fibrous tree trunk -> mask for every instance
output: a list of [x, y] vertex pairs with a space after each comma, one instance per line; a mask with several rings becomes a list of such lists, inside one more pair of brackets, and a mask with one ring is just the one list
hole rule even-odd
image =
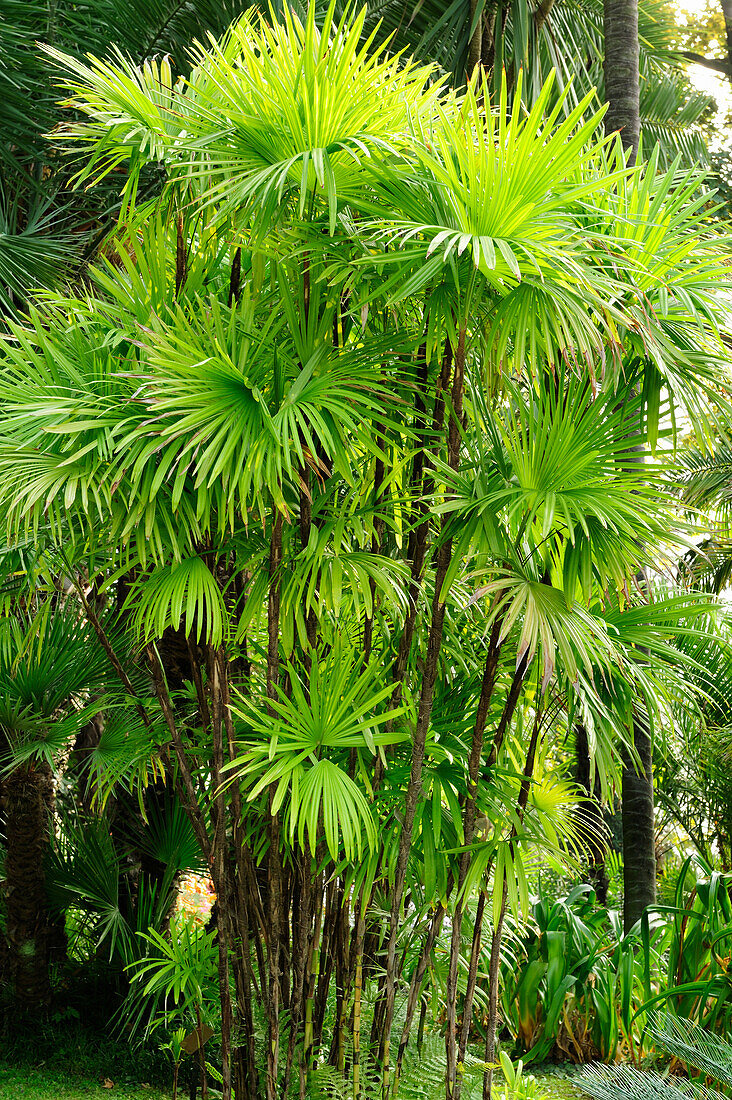
[[[653, 779], [650, 732], [647, 722], [636, 711], [633, 723], [632, 738], [640, 766], [627, 753], [623, 760], [622, 803], [624, 866], [624, 924], [626, 931], [636, 922], [645, 907], [655, 902], [655, 849], [653, 803]], [[604, 0], [604, 25], [605, 53], [604, 62], [605, 88], [608, 110], [605, 120], [606, 130], [618, 130], [633, 164], [637, 155], [640, 135], [638, 5], [637, 0]], [[642, 452], [638, 452], [637, 461], [642, 461]]]
[[605, 126], [607, 132], [619, 131], [623, 145], [629, 150], [633, 162], [637, 154], [640, 135], [639, 76], [638, 0], [604, 0], [604, 29], [605, 47], [604, 62], [605, 96], [608, 103]]
[[624, 928], [627, 933], [640, 919], [645, 909], [656, 902], [656, 872], [652, 759], [652, 741], [647, 719], [638, 713], [634, 722], [633, 737], [638, 763], [625, 752], [622, 785], [622, 819], [624, 874]]
[[38, 1012], [49, 1005], [51, 998], [49, 971], [49, 930], [44, 881], [44, 855], [48, 843], [49, 827], [45, 788], [50, 780], [42, 768], [29, 765], [17, 769], [4, 780], [3, 789], [7, 843], [6, 874], [6, 896], [8, 963], [10, 983], [18, 1010]]

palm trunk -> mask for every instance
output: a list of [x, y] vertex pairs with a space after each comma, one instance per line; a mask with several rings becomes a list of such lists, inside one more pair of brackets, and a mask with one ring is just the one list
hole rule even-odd
[[619, 131], [624, 147], [630, 151], [632, 163], [637, 155], [640, 136], [638, 8], [638, 0], [604, 0], [604, 29], [605, 47], [604, 62], [605, 96], [609, 106], [604, 123], [608, 132]]
[[622, 819], [624, 874], [624, 929], [627, 933], [640, 919], [645, 909], [656, 902], [656, 875], [652, 753], [652, 742], [647, 719], [637, 713], [633, 725], [633, 738], [639, 766], [625, 752], [622, 782]]
[[[624, 925], [627, 931], [640, 916], [644, 908], [655, 900], [655, 859], [653, 809], [653, 784], [650, 737], [648, 727], [637, 717], [633, 724], [632, 736], [641, 767], [639, 772], [627, 754], [624, 758], [622, 785], [623, 803], [624, 890]], [[607, 130], [619, 130], [632, 164], [637, 156], [640, 134], [638, 8], [637, 0], [604, 0], [605, 74], [605, 93], [609, 106], [605, 121]]]
[[[483, 1084], [483, 1100], [491, 1100], [492, 1082], [497, 1030], [499, 977], [502, 936], [506, 913], [508, 889], [507, 878], [504, 871], [501, 882], [494, 882], [494, 889], [501, 889], [501, 903], [492, 938], [489, 972], [489, 1001], [485, 1048], [485, 1059], [486, 1067]], [[516, 806], [516, 818], [519, 825], [523, 821], [528, 801], [530, 786], [533, 775], [542, 722], [542, 713], [537, 709]], [[481, 930], [477, 929], [477, 946], [474, 938], [473, 952], [479, 949]], [[512, 841], [517, 835], [517, 826], [513, 826], [511, 836]]]
[[[386, 964], [384, 1009], [379, 1054], [379, 1060], [383, 1070], [383, 1096], [389, 1096], [389, 1067], [390, 1035], [395, 1006], [397, 971], [397, 937], [400, 920], [409, 851], [411, 845], [414, 822], [422, 785], [422, 770], [436, 682], [446, 609], [442, 588], [448, 574], [452, 556], [452, 540], [444, 539], [437, 553], [431, 621], [424, 667], [412, 753], [412, 765], [405, 800], [404, 813], [395, 871], [390, 914]], [[460, 422], [462, 414], [466, 349], [466, 326], [460, 329], [455, 355], [452, 390], [452, 414], [450, 418], [448, 437], [448, 465], [453, 471], [458, 469], [460, 448]]]
[[8, 958], [11, 984], [16, 1006], [20, 1011], [38, 1013], [43, 1011], [52, 1000], [49, 974], [48, 929], [44, 876], [44, 854], [48, 841], [48, 820], [43, 788], [47, 780], [40, 768], [27, 765], [17, 769], [4, 780], [3, 789], [7, 844], [6, 873], [6, 899]]
[[458, 967], [461, 948], [462, 924], [465, 900], [462, 890], [470, 865], [471, 855], [469, 848], [474, 839], [477, 809], [478, 778], [483, 756], [484, 736], [492, 697], [498, 670], [500, 647], [499, 641], [503, 618], [499, 615], [494, 622], [490, 637], [476, 718], [468, 767], [468, 784], [463, 810], [463, 844], [467, 850], [460, 856], [455, 906], [453, 916], [451, 946], [447, 988], [446, 1073], [446, 1093], [448, 1100], [459, 1100], [460, 1090], [457, 1062], [457, 997]]

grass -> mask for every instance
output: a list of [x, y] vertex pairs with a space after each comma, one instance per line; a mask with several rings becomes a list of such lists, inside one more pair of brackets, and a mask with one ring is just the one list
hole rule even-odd
[[72, 1076], [66, 1071], [41, 1065], [35, 1068], [24, 1066], [8, 1066], [0, 1063], [0, 1100], [168, 1100], [171, 1092], [163, 1092], [153, 1086], [142, 1084], [135, 1084], [111, 1078], [105, 1079], [112, 1082], [113, 1087], [104, 1087], [100, 1080]]
[[[0, 1015], [0, 1100], [170, 1100], [172, 1070], [169, 1060], [155, 1041], [143, 1045], [130, 1043], [112, 1021], [115, 1004], [100, 996], [94, 983], [86, 983], [68, 992], [66, 1004], [59, 1004], [51, 1016], [41, 1019], [18, 1018], [9, 1011]], [[540, 1065], [524, 1064], [524, 1078], [535, 1077], [535, 1085], [527, 1091], [531, 1100], [586, 1100], [572, 1080], [579, 1067], [566, 1064], [544, 1063]], [[190, 1060], [185, 1059], [179, 1097], [187, 1097]], [[434, 1040], [438, 1074], [444, 1045], [439, 1035]], [[501, 1091], [500, 1073], [496, 1081], [496, 1094]]]
[[[169, 1100], [170, 1090], [162, 1091], [157, 1087], [144, 1083], [137, 1083], [116, 1077], [105, 1078], [113, 1083], [113, 1087], [104, 1087], [101, 1079], [95, 1080], [87, 1076], [77, 1076], [57, 1067], [41, 1064], [36, 1067], [6, 1065], [0, 1062], [0, 1100]], [[542, 1072], [543, 1067], [538, 1067], [535, 1076], [543, 1100], [578, 1100], [582, 1095], [569, 1077], [556, 1072]]]
[[559, 1066], [550, 1068], [539, 1066], [534, 1069], [530, 1066], [525, 1068], [524, 1072], [535, 1077], [543, 1100], [579, 1100], [579, 1098], [587, 1099], [577, 1086], [572, 1081], [572, 1074], [581, 1068], [573, 1066], [570, 1071], [563, 1071]]
[[102, 998], [93, 982], [85, 982], [67, 992], [65, 1004], [59, 1000], [51, 1016], [38, 1018], [17, 1017], [6, 1003], [0, 1018], [0, 1100], [154, 1100], [170, 1100], [172, 1070], [167, 1056], [157, 1048], [157, 1044], [131, 1045], [110, 1022], [115, 1003]]

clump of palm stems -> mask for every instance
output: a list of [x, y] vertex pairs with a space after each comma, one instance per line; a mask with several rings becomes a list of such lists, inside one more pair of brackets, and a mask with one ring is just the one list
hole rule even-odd
[[[194, 45], [188, 77], [169, 56], [79, 60], [51, 47], [71, 110], [54, 139], [76, 152], [79, 184], [120, 181], [120, 219], [81, 291], [45, 295], [10, 326], [0, 354], [0, 515], [7, 538], [7, 644], [0, 653], [8, 769], [29, 820], [9, 838], [8, 878], [18, 883], [22, 838], [39, 815], [42, 782], [84, 720], [96, 723], [87, 774], [97, 808], [122, 789], [145, 800], [156, 785], [176, 794], [216, 890], [215, 954], [224, 1100], [306, 1096], [327, 1065], [354, 1097], [408, 1095], [405, 1078], [440, 937], [449, 944], [444, 982], [444, 1090], [449, 1100], [463, 1093], [477, 1002], [484, 1010], [480, 1091], [491, 1095], [504, 924], [529, 912], [529, 879], [539, 864], [575, 864], [588, 839], [583, 793], [554, 761], [553, 748], [582, 722], [600, 795], [617, 782], [619, 749], [635, 719], [650, 728], [674, 701], [698, 697], [676, 641], [713, 631], [714, 602], [708, 595], [636, 589], [637, 570], [675, 561], [692, 528], [678, 519], [674, 452], [664, 433], [678, 411], [703, 435], [707, 401], [728, 373], [716, 291], [728, 271], [725, 248], [711, 233], [700, 174], [628, 163], [619, 143], [605, 136], [592, 92], [576, 100], [549, 77], [525, 111], [520, 78], [494, 89], [485, 75], [450, 93], [433, 68], [391, 55], [365, 33], [366, 12], [337, 18], [332, 5], [325, 17], [248, 13], [219, 38]], [[26, 961], [16, 989], [29, 1000], [44, 957], [28, 911], [17, 909], [16, 950]], [[36, 691], [41, 635], [69, 656], [58, 692]], [[140, 188], [151, 165], [165, 177], [153, 199]], [[266, 1066], [257, 1061], [257, 1019], [266, 1020]], [[643, 465], [629, 458], [629, 438], [648, 453]]]

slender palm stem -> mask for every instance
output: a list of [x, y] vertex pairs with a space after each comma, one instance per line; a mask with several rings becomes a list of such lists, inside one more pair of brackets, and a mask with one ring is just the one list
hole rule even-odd
[[[410, 778], [405, 797], [403, 822], [400, 836], [390, 912], [386, 967], [385, 1008], [380, 1045], [380, 1061], [383, 1067], [383, 1093], [385, 1097], [389, 1094], [389, 1048], [395, 1001], [397, 970], [397, 936], [409, 853], [417, 804], [421, 788], [426, 739], [429, 726], [443, 633], [446, 607], [443, 589], [452, 557], [452, 540], [446, 536], [446, 521], [443, 525], [443, 540], [437, 551], [432, 614], [413, 745]], [[448, 465], [451, 470], [457, 470], [459, 462], [460, 438], [459, 422], [462, 414], [466, 352], [466, 327], [461, 325], [454, 360], [451, 415], [448, 436]]]

